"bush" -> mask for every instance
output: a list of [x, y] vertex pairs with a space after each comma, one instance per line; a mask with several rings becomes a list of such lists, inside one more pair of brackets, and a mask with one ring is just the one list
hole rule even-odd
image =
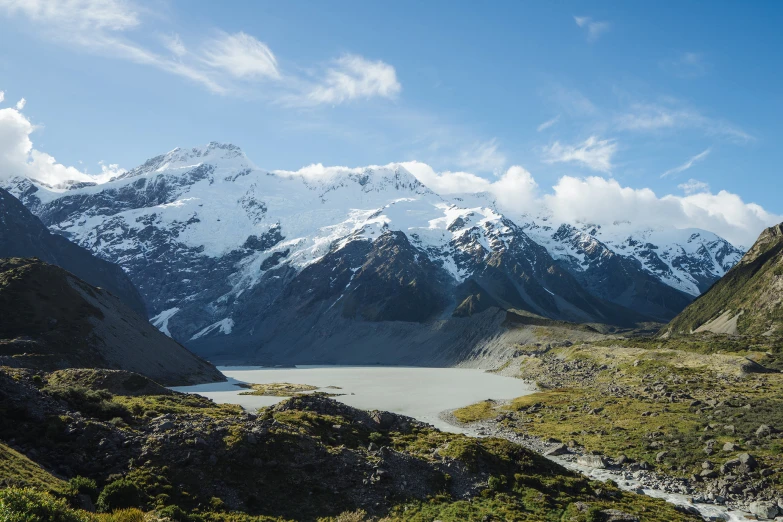
[[95, 481], [91, 479], [79, 476], [72, 478], [68, 481], [68, 493], [72, 496], [76, 496], [82, 494], [88, 495], [94, 503], [96, 501], [98, 494], [98, 489]]
[[106, 485], [97, 500], [96, 507], [99, 512], [108, 513], [120, 509], [124, 509], [138, 507], [141, 503], [141, 492], [135, 483], [127, 479], [122, 478]]
[[0, 519], [4, 522], [87, 522], [87, 519], [69, 508], [65, 500], [55, 498], [51, 494], [34, 490], [30, 488], [9, 488], [0, 491]]
[[115, 511], [108, 515], [102, 515], [98, 520], [101, 522], [145, 522], [145, 515], [141, 510], [134, 508], [129, 509], [124, 509]]
[[121, 404], [112, 401], [112, 395], [108, 392], [104, 390], [91, 390], [82, 386], [77, 386], [59, 387], [50, 387], [45, 389], [46, 392], [59, 399], [66, 401], [73, 407], [85, 415], [107, 421], [116, 417], [129, 418], [131, 413]]

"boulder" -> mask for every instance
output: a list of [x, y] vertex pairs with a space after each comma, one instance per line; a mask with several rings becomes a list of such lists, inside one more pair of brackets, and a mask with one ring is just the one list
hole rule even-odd
[[755, 433], [756, 437], [766, 437], [772, 434], [773, 432], [772, 428], [770, 426], [766, 425], [760, 425], [756, 431]]
[[606, 464], [604, 460], [601, 456], [595, 455], [582, 455], [577, 458], [577, 464], [590, 467], [597, 468], [605, 468]]
[[656, 463], [662, 463], [668, 455], [668, 451], [662, 451], [656, 454]]
[[741, 464], [746, 467], [748, 471], [753, 471], [758, 467], [758, 463], [756, 459], [751, 455], [747, 453], [742, 453], [737, 457]]
[[732, 442], [726, 442], [723, 447], [723, 451], [729, 452], [733, 452], [740, 448], [734, 443]]
[[780, 512], [778, 506], [773, 502], [756, 501], [751, 503], [749, 507], [750, 512], [757, 516], [760, 520], [768, 520], [775, 519]]
[[557, 456], [566, 454], [570, 453], [568, 447], [564, 444], [558, 444], [544, 453], [544, 455], [549, 456]]

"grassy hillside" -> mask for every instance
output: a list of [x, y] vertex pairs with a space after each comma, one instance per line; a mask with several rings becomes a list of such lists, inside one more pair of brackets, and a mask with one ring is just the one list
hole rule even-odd
[[715, 331], [720, 333], [757, 335], [779, 331], [783, 321], [783, 224], [765, 230], [743, 259], [709, 290], [697, 299], [672, 321], [666, 329], [673, 334], [686, 334], [698, 330]]

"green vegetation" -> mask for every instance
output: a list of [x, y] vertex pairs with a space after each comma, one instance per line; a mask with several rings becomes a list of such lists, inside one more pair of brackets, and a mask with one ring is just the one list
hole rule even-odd
[[243, 392], [239, 395], [271, 396], [284, 397], [290, 397], [319, 389], [315, 386], [299, 384], [283, 383], [269, 383], [265, 384], [255, 384], [243, 385], [243, 387], [248, 387], [253, 391]]
[[57, 498], [46, 492], [42, 492], [29, 488], [23, 489], [9, 488], [0, 490], [0, 519], [4, 522], [87, 522], [87, 516], [72, 510], [64, 499]]
[[[520, 446], [501, 439], [477, 439], [441, 432], [406, 418], [383, 412], [362, 412], [318, 395], [304, 394], [250, 416], [236, 406], [220, 406], [203, 397], [173, 393], [162, 395], [116, 395], [100, 388], [111, 377], [88, 372], [42, 377], [40, 388], [28, 370], [0, 371], [0, 438], [12, 439], [29, 454], [44, 454], [60, 470], [75, 470], [65, 483], [36, 467], [27, 472], [33, 477], [2, 490], [6, 522], [134, 522], [163, 519], [173, 522], [267, 522], [289, 520], [355, 521], [360, 520], [569, 520], [580, 520], [582, 507], [607, 506], [637, 514], [652, 505], [668, 520], [696, 520], [677, 513], [672, 506], [628, 493], [607, 493], [611, 487], [593, 483]], [[23, 476], [19, 470], [34, 463], [21, 455], [6, 451], [15, 457], [1, 460], [8, 475]], [[98, 514], [81, 511], [85, 495], [93, 499]], [[114, 408], [121, 408], [122, 417], [106, 419]], [[8, 397], [25, 397], [11, 403]]]
[[491, 400], [487, 400], [456, 410], [452, 413], [459, 422], [466, 423], [470, 423], [489, 419], [497, 416], [497, 412], [495, 409], [495, 402]]
[[11, 448], [0, 442], [0, 485], [26, 487], [34, 487], [41, 490], [60, 493], [66, 490], [65, 482], [55, 477], [30, 459]]
[[47, 387], [43, 390], [54, 397], [65, 401], [71, 405], [74, 409], [88, 416], [103, 420], [110, 420], [116, 418], [126, 418], [130, 417], [130, 412], [126, 407], [112, 400], [113, 396], [108, 392], [104, 390], [92, 390], [78, 385], [66, 387]]
[[[776, 365], [779, 345], [762, 347], [775, 352], [759, 352], [759, 339], [740, 340], [722, 336], [709, 335], [661, 340], [639, 338], [552, 349], [542, 357], [526, 359], [520, 370], [522, 378], [537, 378], [543, 390], [487, 411], [485, 402], [454, 412], [456, 417], [473, 418], [478, 410], [485, 419], [506, 412], [514, 413], [513, 419], [502, 421], [513, 429], [543, 438], [575, 443], [586, 450], [616, 458], [622, 455], [672, 475], [686, 477], [701, 471], [701, 463], [708, 458], [718, 467], [741, 452], [751, 452], [767, 469], [778, 470], [783, 466], [783, 444], [776, 437], [760, 437], [755, 434], [761, 425], [783, 427], [783, 374], [750, 363], [747, 358], [754, 358], [766, 365]], [[783, 484], [783, 476], [778, 472], [770, 476], [772, 483]], [[712, 440], [715, 450], [709, 454], [704, 452], [707, 440]], [[722, 451], [725, 442], [737, 445], [732, 451]]]
[[72, 477], [68, 482], [68, 496], [75, 497], [81, 494], [89, 496], [93, 502], [97, 501], [98, 493], [98, 486], [94, 480], [80, 476]]
[[107, 484], [101, 492], [97, 500], [96, 507], [99, 512], [110, 513], [119, 509], [125, 509], [137, 507], [141, 504], [142, 494], [135, 482], [131, 480], [123, 478]]
[[125, 396], [113, 396], [112, 401], [126, 409], [136, 418], [151, 418], [163, 414], [203, 414], [218, 418], [234, 416], [242, 412], [242, 408], [238, 405], [222, 404], [217, 404], [207, 398], [197, 395], [174, 394], [170, 395], [158, 395], [131, 397]]

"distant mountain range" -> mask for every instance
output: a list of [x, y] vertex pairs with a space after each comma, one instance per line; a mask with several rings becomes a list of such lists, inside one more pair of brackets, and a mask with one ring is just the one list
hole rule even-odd
[[260, 171], [237, 146], [213, 143], [202, 148], [172, 150], [104, 184], [68, 183], [55, 187], [25, 178], [13, 178], [4, 185], [53, 231], [121, 266], [142, 294], [154, 326], [198, 352], [220, 360], [272, 362], [420, 362], [445, 347], [476, 342], [475, 337], [498, 335], [492, 314], [508, 309], [557, 320], [630, 326], [643, 321], [668, 321], [728, 271], [744, 253], [715, 234], [701, 230], [640, 230], [625, 222], [604, 228], [582, 223], [557, 223], [550, 217], [503, 210], [489, 194], [440, 195], [427, 188], [402, 166], [324, 169], [320, 174]]
[[783, 333], [783, 223], [765, 230], [744, 257], [719, 281], [712, 288], [697, 299], [672, 321], [668, 327], [669, 332], [675, 334], [687, 334], [695, 332], [711, 332], [715, 333], [778, 336]]

